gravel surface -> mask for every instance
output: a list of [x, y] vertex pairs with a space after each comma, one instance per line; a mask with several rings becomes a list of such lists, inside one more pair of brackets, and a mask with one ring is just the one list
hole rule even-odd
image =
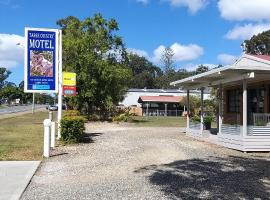
[[39, 169], [21, 199], [89, 199], [93, 200], [100, 199], [162, 199], [262, 199], [270, 199], [270, 164], [269, 153], [246, 154], [189, 138], [178, 128], [140, 128], [127, 125], [121, 125], [106, 123], [89, 123], [87, 127], [87, 136], [83, 144], [59, 147], [52, 152], [53, 157], [43, 161]]

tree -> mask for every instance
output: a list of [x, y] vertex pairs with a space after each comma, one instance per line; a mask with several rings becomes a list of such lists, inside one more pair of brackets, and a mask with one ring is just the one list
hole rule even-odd
[[21, 94], [18, 88], [15, 84], [11, 84], [4, 86], [0, 91], [0, 95], [1, 99], [7, 99], [8, 103], [10, 104], [12, 100], [19, 99], [21, 95]]
[[0, 67], [0, 89], [4, 87], [3, 86], [7, 84], [6, 80], [9, 76], [11, 73], [10, 71], [3, 67]]
[[87, 18], [81, 21], [77, 17], [70, 16], [57, 22], [63, 33], [63, 70], [77, 73], [77, 89], [78, 93], [76, 97], [67, 99], [68, 102], [73, 102], [73, 105], [86, 114], [90, 114], [98, 110], [105, 118], [110, 111], [118, 102], [122, 100], [127, 89], [131, 78], [131, 72], [127, 66], [127, 54], [122, 39], [114, 33], [118, 30], [118, 23], [113, 19], [107, 20], [102, 17], [101, 14], [97, 14], [92, 18]]
[[196, 70], [195, 73], [196, 74], [205, 73], [203, 72], [209, 71], [209, 67], [208, 66], [200, 65], [199, 65]]
[[18, 90], [19, 88], [20, 98], [20, 102], [24, 104], [28, 103], [28, 102], [32, 101], [32, 93], [24, 93], [24, 81], [22, 81], [19, 83]]
[[[189, 99], [190, 113], [191, 116], [199, 115], [199, 113], [201, 105], [201, 101], [199, 97], [195, 95], [190, 95]], [[180, 106], [186, 106], [187, 109], [187, 99], [186, 95], [180, 103]]]
[[128, 57], [128, 65], [132, 72], [133, 77], [131, 82], [130, 84], [130, 88], [157, 88], [156, 82], [156, 78], [162, 75], [162, 72], [160, 68], [154, 65], [144, 57], [136, 54], [129, 54]]
[[163, 64], [163, 70], [165, 75], [171, 73], [175, 72], [174, 71], [174, 62], [173, 58], [174, 54], [173, 50], [169, 47], [166, 47], [163, 52], [161, 59], [161, 61]]
[[270, 55], [270, 30], [267, 31], [263, 32], [257, 35], [255, 35], [249, 40], [245, 40], [243, 44], [245, 52], [249, 54], [259, 54]]

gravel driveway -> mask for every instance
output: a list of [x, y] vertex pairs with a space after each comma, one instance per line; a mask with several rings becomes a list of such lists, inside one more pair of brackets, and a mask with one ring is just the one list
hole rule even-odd
[[179, 128], [140, 128], [127, 125], [120, 125], [105, 123], [89, 123], [87, 127], [87, 136], [83, 144], [61, 147], [53, 152], [54, 156], [44, 161], [21, 199], [92, 199], [113, 199], [117, 200], [128, 199], [210, 199], [270, 199], [270, 164], [269, 153], [246, 154], [236, 151], [223, 148], [203, 142], [197, 141], [185, 136]]

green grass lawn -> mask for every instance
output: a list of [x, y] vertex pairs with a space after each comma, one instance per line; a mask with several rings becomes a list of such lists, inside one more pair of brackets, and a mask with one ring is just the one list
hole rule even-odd
[[[48, 112], [37, 112], [33, 114], [27, 114], [19, 116], [4, 119], [0, 119], [0, 160], [42, 160], [43, 142], [43, 120], [48, 117]], [[54, 116], [56, 116], [56, 112], [54, 112]]]
[[133, 122], [136, 126], [147, 127], [185, 127], [186, 125], [186, 119], [183, 117], [153, 117], [155, 116], [147, 117], [143, 117], [135, 116], [137, 117], [133, 117], [132, 124]]

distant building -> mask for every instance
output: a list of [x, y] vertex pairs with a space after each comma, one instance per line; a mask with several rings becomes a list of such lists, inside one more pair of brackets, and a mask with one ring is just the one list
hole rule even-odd
[[[140, 107], [143, 105], [142, 104], [138, 102], [139, 98], [142, 96], [146, 96], [156, 98], [154, 97], [161, 96], [174, 96], [183, 97], [187, 95], [186, 90], [174, 89], [129, 89], [125, 96], [125, 98], [121, 103], [120, 101], [120, 105], [127, 106], [125, 107], [134, 106]], [[200, 97], [201, 92], [198, 90], [191, 90], [190, 93], [191, 95], [195, 95], [199, 97]], [[204, 99], [208, 99], [210, 98], [210, 94], [209, 91], [205, 91], [204, 94]]]
[[142, 115], [145, 116], [182, 116], [183, 110], [184, 112], [184, 107], [179, 104], [183, 100], [183, 96], [163, 95], [159, 95], [161, 96], [140, 96], [138, 100], [142, 107]]

